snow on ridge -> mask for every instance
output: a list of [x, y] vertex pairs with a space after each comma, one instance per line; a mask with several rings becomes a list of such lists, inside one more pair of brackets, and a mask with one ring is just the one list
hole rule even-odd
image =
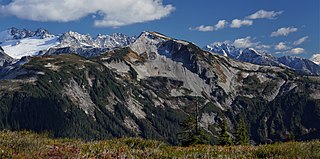
[[46, 51], [50, 48], [58, 45], [60, 43], [56, 40], [59, 38], [55, 36], [51, 37], [42, 39], [38, 37], [31, 37], [22, 39], [14, 40], [9, 40], [2, 43], [0, 45], [8, 55], [15, 59], [19, 59], [25, 56], [35, 56], [39, 55], [39, 52], [42, 51]]
[[314, 54], [310, 59], [311, 61], [318, 65], [320, 65], [320, 54]]

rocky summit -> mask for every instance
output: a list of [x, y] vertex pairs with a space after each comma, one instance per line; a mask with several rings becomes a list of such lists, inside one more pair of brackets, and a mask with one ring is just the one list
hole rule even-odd
[[[227, 45], [215, 48], [219, 52], [202, 50], [191, 42], [180, 40], [155, 32], [144, 31], [136, 38], [131, 38], [122, 34], [114, 34], [110, 36], [98, 35], [95, 39], [88, 35], [82, 35], [72, 32], [66, 33], [56, 38], [56, 43], [43, 50], [41, 54], [22, 58], [1, 66], [0, 81], [0, 129], [21, 130], [32, 130], [36, 132], [47, 132], [56, 137], [74, 137], [88, 140], [109, 138], [114, 137], [137, 136], [145, 138], [162, 140], [172, 144], [179, 144], [178, 134], [183, 128], [184, 121], [191, 116], [196, 116], [198, 125], [209, 134], [211, 143], [218, 143], [218, 133], [221, 129], [221, 124], [226, 122], [228, 134], [234, 135], [235, 129], [240, 117], [247, 123], [252, 143], [263, 143], [293, 140], [306, 140], [320, 138], [320, 77], [311, 74], [318, 71], [314, 65], [303, 59], [289, 58], [276, 58], [260, 53], [253, 49], [238, 50], [233, 48], [227, 49]], [[296, 71], [295, 67], [308, 68], [310, 73]], [[5, 49], [1, 49], [1, 57], [6, 56]], [[1, 45], [8, 47], [5, 40]], [[231, 54], [232, 49], [237, 52]], [[302, 60], [306, 64], [299, 64]]]

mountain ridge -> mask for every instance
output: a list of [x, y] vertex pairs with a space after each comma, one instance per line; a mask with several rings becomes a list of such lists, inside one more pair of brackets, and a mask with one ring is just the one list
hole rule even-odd
[[[88, 34], [84, 35], [73, 31], [66, 32], [58, 36], [52, 35], [45, 29], [40, 28], [35, 31], [31, 31], [26, 29], [18, 29], [14, 27], [0, 33], [0, 44], [9, 55], [15, 59], [19, 59], [24, 56], [39, 56], [47, 54], [76, 53], [85, 57], [97, 56], [101, 54], [112, 50], [113, 49], [126, 47], [134, 43], [137, 38], [134, 36], [130, 37], [120, 33], [115, 33], [111, 35], [104, 35], [98, 34], [95, 38]], [[254, 50], [252, 52], [252, 48], [248, 48], [241, 50], [236, 48], [230, 44], [224, 43], [218, 43], [212, 46], [208, 45], [202, 49], [245, 62], [261, 65], [266, 65], [283, 67], [287, 67], [295, 70], [300, 73], [312, 75], [320, 75], [320, 66], [310, 61], [310, 60], [297, 57], [294, 58], [290, 57], [275, 57], [270, 54], [265, 53]], [[191, 43], [185, 41], [174, 39], [157, 32], [149, 31], [143, 31], [138, 37], [147, 33], [151, 35], [160, 37], [166, 40], [172, 39], [184, 43]]]
[[223, 55], [243, 62], [247, 62], [260, 65], [272, 66], [287, 67], [295, 70], [300, 73], [303, 73], [311, 75], [320, 75], [320, 69], [319, 65], [318, 65], [311, 60], [299, 57], [291, 56], [287, 56], [277, 57], [273, 56], [270, 54], [262, 52], [260, 52], [252, 48], [246, 48], [242, 50], [236, 48], [230, 44], [223, 43], [221, 44], [216, 44], [212, 46], [208, 45], [203, 48], [204, 50]]
[[[265, 143], [291, 140], [294, 136], [295, 140], [307, 140], [320, 138], [319, 116], [320, 104], [320, 77], [300, 74], [286, 67], [258, 65], [215, 54], [201, 49], [193, 43], [175, 39], [155, 32], [143, 32], [133, 43], [126, 47], [107, 50], [102, 54], [98, 51], [96, 55], [86, 57], [71, 49], [67, 50], [61, 49], [59, 54], [46, 54], [24, 58], [15, 64], [0, 68], [0, 121], [0, 129], [21, 130], [32, 130], [38, 132], [48, 132], [55, 137], [73, 137], [92, 140], [116, 137], [134, 136], [162, 140], [175, 145], [180, 143], [177, 134], [183, 129], [183, 122], [190, 117], [198, 114], [200, 128], [210, 135], [210, 143], [216, 144], [222, 123], [226, 123], [228, 133], [233, 136], [235, 128], [241, 118], [247, 123], [250, 134], [251, 143]], [[247, 52], [250, 56], [262, 55], [249, 48]]]

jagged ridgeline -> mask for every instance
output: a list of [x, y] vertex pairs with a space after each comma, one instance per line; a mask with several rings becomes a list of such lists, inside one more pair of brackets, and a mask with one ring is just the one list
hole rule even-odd
[[183, 129], [183, 122], [190, 116], [194, 116], [198, 106], [199, 126], [211, 135], [209, 143], [217, 143], [222, 123], [226, 123], [228, 132], [234, 134], [240, 117], [245, 121], [252, 141], [259, 143], [293, 140], [306, 140], [320, 138], [320, 80], [318, 76], [302, 76], [285, 67], [264, 66], [241, 62], [202, 50], [193, 44], [188, 42], [170, 38], [155, 32], [143, 32], [129, 47], [114, 49], [99, 56], [88, 58], [73, 54], [48, 55], [33, 57], [25, 64], [1, 72], [0, 91], [0, 128], [14, 130], [33, 130], [37, 132], [45, 131], [56, 137], [75, 137], [89, 140], [128, 136], [136, 136], [161, 140], [174, 144], [179, 144], [177, 134]]

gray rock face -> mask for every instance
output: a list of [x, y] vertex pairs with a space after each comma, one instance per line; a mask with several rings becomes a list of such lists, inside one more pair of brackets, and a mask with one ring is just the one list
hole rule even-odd
[[61, 35], [58, 39], [60, 43], [58, 46], [51, 48], [45, 53], [43, 53], [48, 55], [57, 54], [67, 54], [74, 53], [80, 55], [80, 56], [89, 57], [97, 56], [108, 51], [112, 50], [116, 48], [122, 48], [127, 46], [131, 44], [135, 39], [135, 37], [130, 37], [123, 34], [117, 33], [110, 35], [103, 35], [99, 34], [98, 36], [94, 38], [90, 35], [89, 34], [85, 35], [80, 34], [80, 33], [70, 31]]
[[34, 36], [42, 38], [42, 39], [45, 38], [52, 36], [53, 36], [53, 35], [49, 33], [46, 29], [40, 28], [35, 31], [33, 31], [25, 29], [18, 29], [13, 27], [9, 29], [9, 33], [13, 36], [13, 39], [21, 39], [30, 37], [34, 37]]
[[2, 67], [6, 66], [11, 63], [13, 62], [13, 58], [6, 54], [1, 46], [0, 47], [0, 67]]

